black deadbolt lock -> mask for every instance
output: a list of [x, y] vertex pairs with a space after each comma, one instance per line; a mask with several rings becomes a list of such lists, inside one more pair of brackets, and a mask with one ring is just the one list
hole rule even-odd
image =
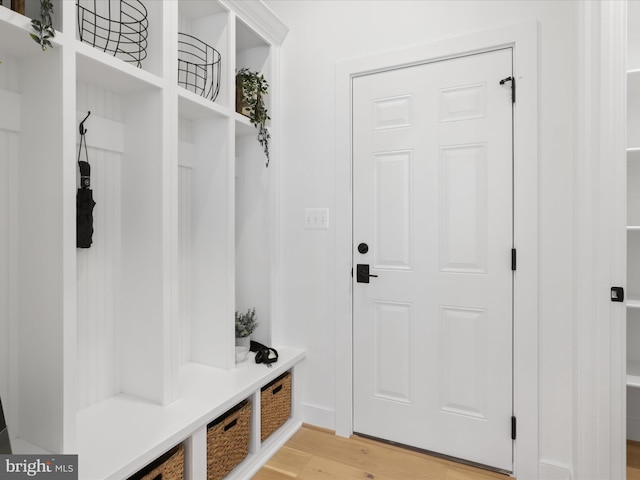
[[358, 246], [358, 252], [362, 254], [366, 254], [368, 252], [369, 248], [367, 244], [365, 243], [360, 243]]

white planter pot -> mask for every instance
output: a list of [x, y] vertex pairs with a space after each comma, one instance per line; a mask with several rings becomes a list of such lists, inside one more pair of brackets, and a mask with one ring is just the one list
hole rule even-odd
[[245, 337], [236, 337], [235, 342], [235, 347], [236, 363], [240, 363], [246, 360], [249, 351], [250, 345], [250, 336]]

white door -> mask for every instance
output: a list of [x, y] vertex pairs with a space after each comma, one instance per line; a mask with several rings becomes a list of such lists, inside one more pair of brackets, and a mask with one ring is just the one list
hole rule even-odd
[[[353, 80], [354, 322], [354, 431], [512, 472], [512, 248], [513, 244], [512, 115], [511, 82], [499, 83], [512, 74], [512, 50], [506, 49], [358, 77]], [[370, 266], [370, 283], [358, 283], [356, 264]]]

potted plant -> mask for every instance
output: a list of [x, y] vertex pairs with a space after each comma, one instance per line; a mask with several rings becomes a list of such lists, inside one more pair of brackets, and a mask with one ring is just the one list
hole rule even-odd
[[55, 31], [52, 24], [53, 9], [53, 5], [50, 0], [40, 0], [40, 19], [33, 19], [31, 22], [32, 28], [37, 32], [30, 34], [31, 38], [40, 45], [44, 52], [48, 47], [53, 48], [53, 46], [49, 39], [55, 36]]
[[247, 356], [250, 346], [250, 336], [257, 327], [258, 323], [256, 317], [255, 308], [253, 308], [244, 313], [235, 312], [236, 361], [239, 362], [243, 361]]
[[264, 76], [258, 72], [252, 71], [247, 68], [241, 68], [236, 75], [236, 111], [239, 113], [248, 117], [253, 125], [258, 129], [258, 134], [257, 138], [263, 149], [267, 160], [266, 163], [267, 168], [269, 164], [269, 144], [270, 134], [266, 126], [266, 122], [270, 119], [267, 109], [264, 102], [264, 96], [268, 94], [269, 85]]

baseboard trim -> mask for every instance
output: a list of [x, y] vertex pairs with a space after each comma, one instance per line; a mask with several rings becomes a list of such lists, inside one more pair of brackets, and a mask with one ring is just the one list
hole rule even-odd
[[336, 426], [335, 417], [335, 411], [314, 405], [304, 403], [301, 405], [302, 415], [302, 422], [309, 425], [322, 428], [327, 430], [336, 431], [335, 424]]
[[631, 418], [627, 417], [627, 439], [636, 441], [640, 441], [640, 419]]
[[572, 480], [573, 478], [572, 468], [568, 465], [559, 463], [554, 461], [544, 460], [539, 461], [539, 476], [538, 478], [546, 480]]
[[302, 423], [302, 427], [307, 429], [316, 431], [333, 435], [335, 435], [335, 430], [317, 426], [306, 423]]

